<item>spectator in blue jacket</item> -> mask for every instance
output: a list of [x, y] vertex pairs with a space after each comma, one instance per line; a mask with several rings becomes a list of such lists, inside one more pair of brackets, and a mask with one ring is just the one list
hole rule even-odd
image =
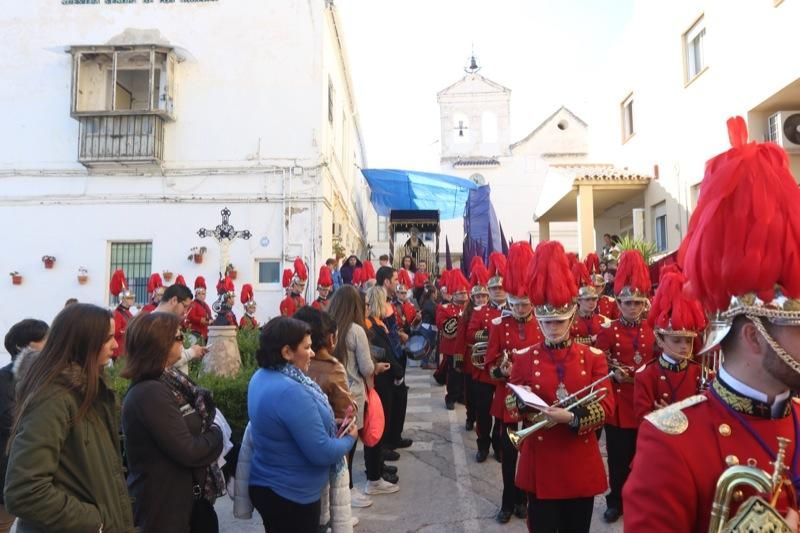
[[337, 436], [337, 424], [326, 395], [306, 374], [312, 356], [310, 329], [306, 323], [289, 317], [278, 317], [269, 321], [262, 330], [256, 357], [260, 368], [251, 379], [248, 390], [248, 407], [253, 445], [249, 492], [252, 502], [264, 520], [265, 531], [272, 533], [315, 533], [320, 523], [320, 491], [336, 472], [346, 468], [344, 458], [355, 442], [358, 433], [354, 423], [343, 436]]

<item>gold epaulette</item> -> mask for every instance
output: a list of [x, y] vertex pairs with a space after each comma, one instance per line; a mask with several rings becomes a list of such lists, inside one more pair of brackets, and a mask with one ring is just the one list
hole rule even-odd
[[645, 419], [655, 426], [658, 430], [671, 435], [679, 435], [685, 432], [688, 428], [689, 423], [686, 415], [682, 412], [685, 408], [693, 406], [707, 401], [707, 396], [700, 394], [692, 396], [646, 415]]

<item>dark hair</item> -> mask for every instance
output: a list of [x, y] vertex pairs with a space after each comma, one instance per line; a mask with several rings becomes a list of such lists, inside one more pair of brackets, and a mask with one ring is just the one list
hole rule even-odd
[[78, 303], [64, 308], [55, 318], [49, 331], [48, 341], [26, 372], [20, 376], [16, 391], [16, 398], [18, 407], [11, 435], [15, 435], [20, 419], [33, 400], [71, 365], [80, 366], [81, 381], [85, 380], [76, 391], [82, 398], [78, 411], [70, 422], [73, 424], [85, 417], [97, 397], [102, 370], [98, 356], [103, 347], [110, 339], [110, 329], [113, 316], [110, 311], [95, 305]]
[[183, 285], [179, 284], [173, 284], [166, 289], [162, 297], [162, 302], [169, 302], [173, 297], [177, 298], [178, 303], [183, 302], [188, 299], [193, 299], [192, 291], [187, 287]]
[[125, 348], [127, 354], [124, 368], [120, 375], [134, 383], [149, 379], [154, 379], [160, 376], [165, 368], [168, 357], [176, 341], [175, 336], [182, 321], [175, 314], [161, 312], [153, 312], [136, 316], [127, 326]]
[[73, 304], [78, 303], [78, 299], [73, 297], [68, 299], [67, 299], [64, 306], [66, 306], [65, 307]]
[[305, 337], [311, 334], [311, 330], [307, 323], [294, 318], [284, 317], [277, 317], [270, 320], [261, 330], [259, 341], [259, 346], [256, 352], [256, 360], [261, 368], [274, 369], [283, 367], [287, 362], [283, 357], [281, 352], [284, 346], [289, 346], [293, 351], [303, 341]]
[[416, 264], [412, 256], [408, 255], [405, 255], [401, 260], [400, 266], [401, 268], [405, 268], [404, 263], [407, 258], [410, 260], [410, 265], [408, 269], [407, 270], [411, 272], [416, 273], [416, 268], [417, 270]]
[[333, 258], [330, 258], [325, 261], [326, 266], [334, 266], [338, 263], [337, 259]]
[[365, 323], [365, 304], [361, 295], [357, 289], [351, 285], [344, 285], [335, 291], [329, 303], [327, 311], [333, 319], [337, 325], [339, 341], [333, 350], [333, 354], [343, 365], [347, 365], [348, 354], [345, 339], [353, 324], [363, 328]]
[[614, 234], [616, 235], [612, 235], [611, 238], [612, 242], [616, 245], [620, 243], [620, 239], [618, 235]]
[[439, 291], [434, 284], [427, 284], [421, 291], [420, 295], [417, 299], [418, 305], [420, 308], [429, 301], [433, 301], [434, 303], [438, 303], [437, 296]]
[[46, 338], [49, 329], [46, 322], [36, 319], [25, 319], [11, 326], [4, 339], [4, 345], [13, 360], [19, 352], [26, 347], [32, 342], [39, 342]]
[[336, 321], [326, 312], [318, 310], [310, 306], [304, 306], [297, 311], [292, 317], [305, 322], [309, 325], [311, 332], [312, 350], [317, 351], [324, 348], [332, 352], [333, 346], [329, 343], [330, 335], [336, 334], [337, 328]]
[[386, 280], [391, 280], [394, 273], [395, 273], [395, 269], [390, 266], [383, 266], [378, 269], [376, 275], [376, 286], [383, 286]]
[[379, 261], [389, 261], [389, 255], [387, 254], [383, 254], [379, 256]]

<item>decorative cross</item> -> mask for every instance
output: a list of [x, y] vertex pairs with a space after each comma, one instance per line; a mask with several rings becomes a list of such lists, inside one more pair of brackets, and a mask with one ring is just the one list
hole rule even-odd
[[203, 238], [211, 236], [217, 241], [221, 248], [220, 260], [221, 264], [220, 273], [224, 273], [229, 263], [229, 248], [232, 241], [238, 238], [248, 240], [252, 235], [249, 230], [238, 231], [230, 224], [229, 219], [231, 215], [231, 211], [226, 207], [221, 212], [222, 218], [222, 222], [213, 229], [200, 228], [197, 233], [199, 237]]

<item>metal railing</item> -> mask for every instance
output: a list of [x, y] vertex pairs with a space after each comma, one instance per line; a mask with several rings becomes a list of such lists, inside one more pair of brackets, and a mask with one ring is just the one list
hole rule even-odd
[[139, 162], [160, 163], [163, 158], [163, 139], [164, 123], [161, 116], [149, 114], [115, 114], [111, 115], [85, 116], [79, 117], [79, 162], [88, 165], [96, 163], [132, 163]]

